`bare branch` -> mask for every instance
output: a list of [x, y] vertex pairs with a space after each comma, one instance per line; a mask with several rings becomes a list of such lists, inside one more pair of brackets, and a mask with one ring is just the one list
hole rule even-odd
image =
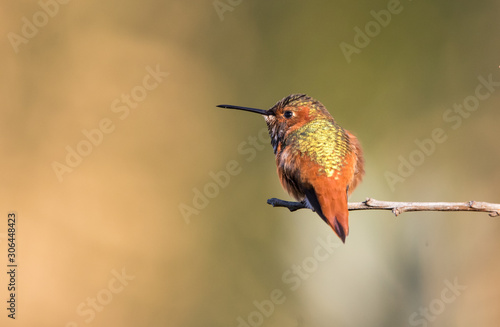
[[[403, 212], [418, 211], [463, 211], [486, 212], [492, 217], [500, 216], [500, 204], [496, 204], [484, 202], [468, 201], [470, 202], [403, 202], [381, 201], [369, 198], [366, 201], [349, 203], [349, 211], [360, 210], [390, 210], [397, 216]], [[275, 207], [286, 207], [291, 211], [295, 211], [301, 209], [310, 209], [305, 203], [299, 202], [293, 202], [272, 198], [267, 200], [267, 203]]]

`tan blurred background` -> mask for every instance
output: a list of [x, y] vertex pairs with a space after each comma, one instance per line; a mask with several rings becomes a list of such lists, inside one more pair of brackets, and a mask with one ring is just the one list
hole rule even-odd
[[[225, 103], [267, 108], [289, 93], [305, 92], [323, 102], [341, 125], [355, 133], [363, 143], [367, 164], [366, 178], [350, 200], [357, 201], [371, 198], [400, 201], [500, 201], [499, 86], [493, 86], [486, 99], [473, 102], [480, 77], [500, 82], [499, 3], [495, 1], [388, 1], [188, 1], [3, 1], [0, 17], [1, 91], [0, 284], [1, 326], [309, 326], [497, 326], [500, 318], [500, 220], [481, 213], [407, 213], [396, 218], [388, 212], [351, 212], [351, 230], [346, 244], [340, 247], [330, 228], [311, 211], [290, 212], [266, 205], [267, 197], [289, 198], [279, 185], [269, 140], [259, 135], [266, 123], [258, 116], [218, 109], [214, 105]], [[17, 212], [18, 285], [16, 321], [7, 318], [7, 213]], [[447, 139], [422, 159], [415, 155], [419, 165], [395, 184], [387, 181], [388, 172], [396, 175], [401, 161], [419, 149], [415, 142], [430, 138], [436, 127], [443, 130]], [[367, 25], [372, 38], [358, 37], [359, 49], [346, 60], [340, 44], [355, 45], [356, 26], [364, 32]], [[466, 98], [473, 111], [451, 112], [454, 104], [462, 104]], [[336, 248], [320, 247], [331, 240]], [[223, 187], [214, 185], [214, 173]], [[196, 192], [208, 193], [206, 200]], [[390, 20], [383, 13], [393, 11]]]

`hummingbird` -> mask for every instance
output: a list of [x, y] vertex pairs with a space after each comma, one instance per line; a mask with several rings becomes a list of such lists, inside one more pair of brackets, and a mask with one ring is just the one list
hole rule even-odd
[[263, 115], [266, 122], [275, 156], [278, 176], [283, 189], [295, 199], [314, 211], [327, 223], [345, 244], [345, 237], [349, 234], [348, 215], [348, 197], [361, 181], [364, 174], [364, 160], [360, 143], [356, 137], [348, 131], [339, 126], [324, 105], [317, 100], [305, 94], [292, 94], [278, 101], [274, 106], [267, 110], [231, 105], [220, 105], [216, 107], [246, 111]]

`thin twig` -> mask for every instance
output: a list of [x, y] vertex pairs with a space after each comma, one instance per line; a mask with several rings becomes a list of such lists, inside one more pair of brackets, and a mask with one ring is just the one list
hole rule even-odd
[[[486, 212], [492, 217], [500, 216], [500, 204], [496, 204], [484, 202], [468, 201], [470, 202], [403, 202], [381, 201], [370, 198], [362, 202], [354, 202], [348, 204], [350, 211], [359, 210], [390, 210], [397, 216], [403, 212], [418, 211], [463, 211]], [[305, 203], [299, 202], [293, 202], [272, 198], [267, 200], [267, 203], [275, 207], [286, 207], [291, 211], [295, 211], [301, 209], [310, 209]]]

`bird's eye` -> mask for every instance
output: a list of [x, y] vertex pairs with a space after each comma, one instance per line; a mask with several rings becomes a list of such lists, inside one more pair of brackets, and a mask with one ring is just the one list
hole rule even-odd
[[288, 110], [284, 112], [284, 117], [288, 119], [292, 117], [293, 116], [293, 112]]

